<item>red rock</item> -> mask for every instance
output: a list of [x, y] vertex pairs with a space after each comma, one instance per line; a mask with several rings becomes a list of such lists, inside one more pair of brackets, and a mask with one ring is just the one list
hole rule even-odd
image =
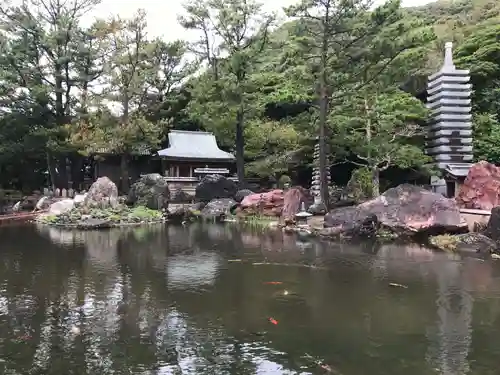
[[281, 216], [284, 204], [284, 194], [283, 190], [278, 189], [263, 193], [251, 194], [245, 197], [241, 202], [237, 211], [239, 214], [248, 215], [277, 216], [275, 217]]
[[411, 235], [419, 233], [437, 234], [442, 233], [460, 233], [467, 229], [466, 223], [461, 220], [459, 209], [455, 201], [444, 197], [440, 194], [434, 193], [413, 185], [405, 184], [389, 189], [380, 196], [357, 206], [337, 208], [325, 215], [324, 224], [325, 228], [324, 235], [336, 235], [346, 233], [350, 235], [372, 235], [376, 226], [380, 225], [395, 232]]
[[302, 202], [304, 202], [307, 207], [312, 200], [309, 191], [299, 186], [300, 187], [293, 187], [288, 190], [284, 193], [284, 204], [282, 213], [282, 217], [286, 220], [295, 220], [295, 216], [301, 209]]
[[500, 206], [500, 168], [492, 164], [485, 161], [481, 161], [472, 166], [462, 186], [456, 199], [458, 205], [463, 208], [473, 209], [490, 210], [494, 207]]

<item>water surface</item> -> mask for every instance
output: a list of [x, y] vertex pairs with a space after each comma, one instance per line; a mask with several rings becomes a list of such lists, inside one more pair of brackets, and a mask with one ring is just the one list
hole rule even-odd
[[[68, 232], [42, 227], [0, 227], [0, 374], [42, 374], [46, 375], [95, 374], [319, 374], [330, 373], [348, 375], [498, 374], [500, 323], [500, 263], [435, 253], [415, 246], [376, 246], [306, 242], [278, 233], [243, 230], [232, 226], [195, 225], [186, 227], [157, 227], [95, 232]], [[389, 283], [399, 283], [407, 288], [390, 287]]]

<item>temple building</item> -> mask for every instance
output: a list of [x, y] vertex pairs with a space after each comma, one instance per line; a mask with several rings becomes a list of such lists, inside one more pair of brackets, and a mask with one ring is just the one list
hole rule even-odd
[[171, 192], [179, 188], [188, 193], [193, 193], [197, 183], [206, 175], [210, 175], [217, 174], [226, 176], [236, 180], [236, 177], [231, 177], [235, 171], [235, 156], [222, 150], [218, 147], [216, 139], [213, 133], [198, 131], [171, 130], [168, 135], [168, 148], [158, 151], [157, 155], [160, 157], [161, 163], [162, 174], [167, 177], [169, 182]]
[[459, 70], [454, 66], [452, 54], [452, 43], [445, 43], [444, 63], [440, 71], [428, 77], [426, 97], [427, 106], [431, 111], [431, 120], [428, 124], [426, 140], [426, 153], [433, 158], [435, 164], [443, 175], [432, 177], [431, 184], [436, 191], [440, 192], [449, 197], [455, 196], [468, 173], [473, 161], [473, 148], [471, 102], [472, 86], [470, 82], [469, 70]]

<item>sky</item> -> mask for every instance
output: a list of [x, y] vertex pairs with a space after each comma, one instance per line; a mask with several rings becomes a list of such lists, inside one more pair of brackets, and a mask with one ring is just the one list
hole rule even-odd
[[[195, 36], [186, 34], [186, 31], [177, 23], [177, 15], [182, 13], [184, 0], [103, 0], [99, 6], [85, 17], [86, 23], [97, 17], [106, 18], [117, 13], [120, 17], [127, 18], [133, 15], [137, 9], [142, 8], [147, 12], [148, 22], [148, 34], [153, 37], [161, 37], [168, 41], [180, 39], [188, 40]], [[280, 12], [282, 8], [294, 4], [298, 0], [269, 0], [265, 2], [261, 1], [265, 4], [264, 9], [268, 11]], [[429, 0], [403, 0], [403, 6], [414, 6], [423, 5], [430, 2]]]

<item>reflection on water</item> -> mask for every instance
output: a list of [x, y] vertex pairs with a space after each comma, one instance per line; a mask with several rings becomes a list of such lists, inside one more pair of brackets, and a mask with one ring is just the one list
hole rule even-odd
[[[327, 243], [316, 241], [305, 242], [278, 232], [258, 232], [238, 229], [234, 226], [194, 225], [186, 227], [161, 226], [82, 232], [68, 232], [45, 227], [0, 227], [0, 374], [308, 374], [325, 373], [318, 360], [340, 374], [408, 375], [437, 374], [450, 375], [473, 374], [494, 374], [497, 368], [500, 303], [500, 264], [435, 252], [415, 246]], [[392, 288], [389, 283], [399, 283], [407, 288]], [[270, 317], [279, 323], [271, 324]]]

